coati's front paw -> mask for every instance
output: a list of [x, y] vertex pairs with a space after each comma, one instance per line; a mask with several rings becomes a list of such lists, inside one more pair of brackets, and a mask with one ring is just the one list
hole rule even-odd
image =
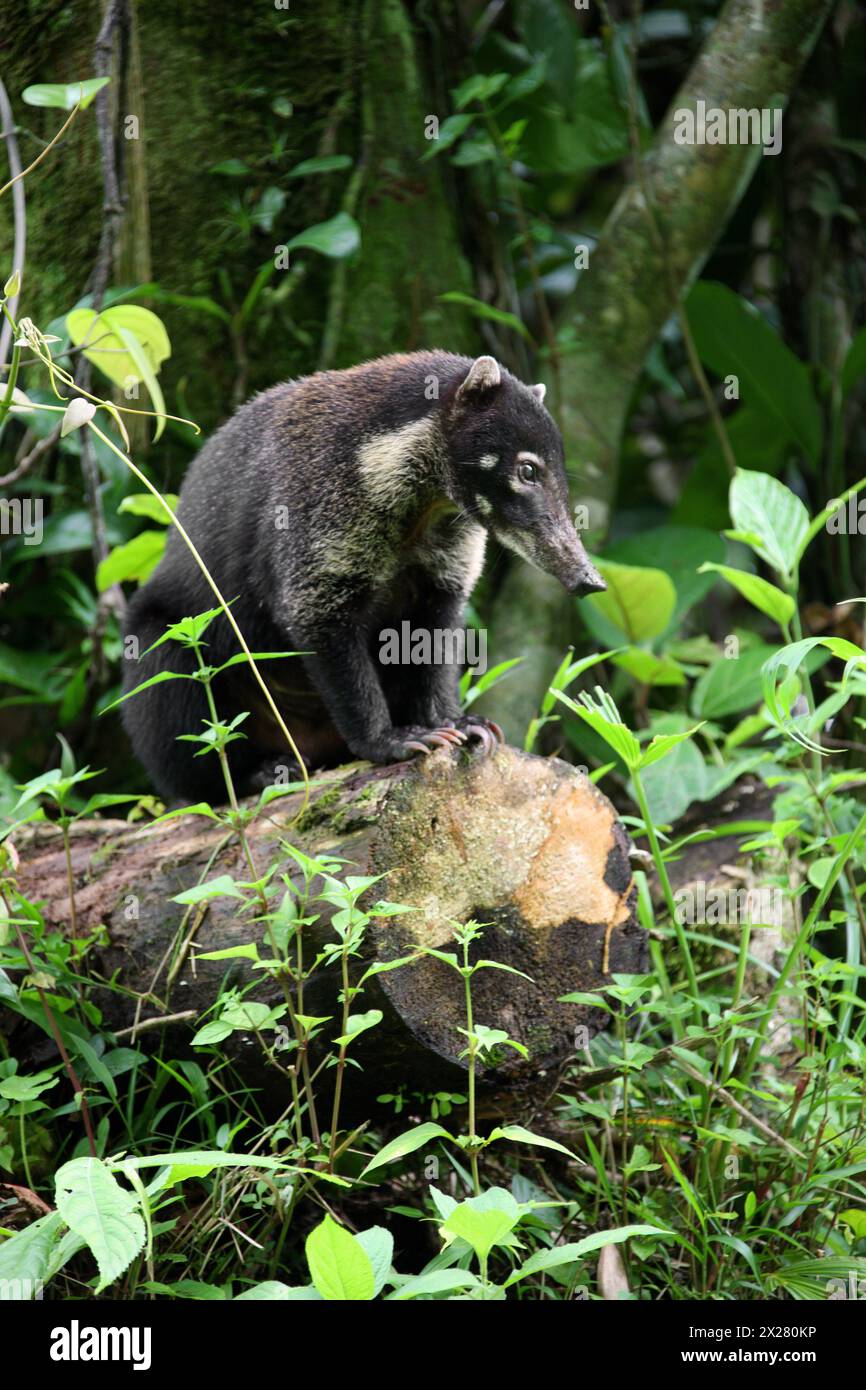
[[386, 735], [376, 740], [375, 745], [363, 754], [378, 763], [402, 762], [418, 754], [426, 755], [438, 748], [459, 746], [465, 742], [465, 735], [455, 727], [444, 725], [440, 727], [407, 726], [394, 728]]
[[454, 731], [460, 733], [466, 743], [480, 743], [483, 756], [489, 756], [496, 749], [497, 745], [506, 743], [502, 729], [494, 721], [475, 715], [467, 714], [457, 718], [453, 723]]

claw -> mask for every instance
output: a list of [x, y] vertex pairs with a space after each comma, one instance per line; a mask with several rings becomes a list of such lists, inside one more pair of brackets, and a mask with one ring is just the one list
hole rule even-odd
[[430, 748], [445, 748], [454, 746], [451, 740], [444, 736], [444, 732], [439, 730], [432, 730], [423, 737]]
[[442, 737], [446, 739], [454, 746], [459, 746], [466, 742], [466, 734], [452, 725], [439, 727], [435, 732]]
[[422, 754], [426, 756], [431, 751], [427, 744], [415, 740], [411, 740], [406, 742], [405, 746], [408, 750]]
[[503, 732], [500, 726], [492, 720], [488, 719], [486, 722], [487, 726], [492, 732], [501, 745], [505, 745], [506, 740]]

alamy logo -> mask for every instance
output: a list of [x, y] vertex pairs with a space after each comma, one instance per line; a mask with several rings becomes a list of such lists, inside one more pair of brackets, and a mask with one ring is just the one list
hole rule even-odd
[[81, 1326], [77, 1319], [73, 1319], [68, 1327], [55, 1327], [51, 1333], [50, 1358], [55, 1361], [119, 1361], [132, 1362], [134, 1370], [148, 1370], [151, 1365], [151, 1347], [152, 1329], [148, 1327], [105, 1327]]
[[11, 1301], [24, 1301], [41, 1300], [43, 1296], [43, 1283], [41, 1279], [21, 1278], [0, 1278], [0, 1302]]
[[383, 629], [379, 635], [380, 644], [379, 659], [382, 665], [451, 665], [469, 668], [483, 675], [487, 668], [487, 635], [485, 630], [469, 629], [413, 629], [409, 620], [403, 620], [399, 631], [393, 628]]
[[43, 499], [13, 498], [0, 500], [0, 536], [23, 536], [25, 545], [39, 545], [43, 537]]
[[678, 108], [674, 113], [674, 142], [681, 145], [723, 144], [762, 145], [764, 154], [774, 156], [780, 154], [782, 147], [782, 110], [778, 108], [728, 108], [708, 107], [704, 99], [697, 99], [696, 108]]

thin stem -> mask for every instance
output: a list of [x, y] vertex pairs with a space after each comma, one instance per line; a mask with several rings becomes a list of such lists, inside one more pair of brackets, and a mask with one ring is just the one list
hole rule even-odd
[[76, 911], [73, 868], [71, 856], [71, 846], [68, 822], [64, 819], [59, 823], [63, 840], [66, 868], [66, 873], [70, 915], [70, 928], [73, 935], [77, 936], [78, 932], [77, 915]]
[[636, 796], [663, 892], [664, 898], [684, 964], [690, 992], [692, 996], [695, 1021], [698, 1021], [698, 986], [693, 959], [687, 937], [682, 925], [678, 920], [677, 909], [667, 870], [651, 816], [639, 772], [633, 771], [633, 780]]

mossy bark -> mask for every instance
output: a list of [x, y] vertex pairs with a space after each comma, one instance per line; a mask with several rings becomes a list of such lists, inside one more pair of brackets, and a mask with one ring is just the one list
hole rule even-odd
[[[174, 5], [137, 4], [130, 93], [139, 122], [139, 143], [128, 162], [133, 185], [114, 283], [133, 281], [149, 268], [156, 283], [171, 293], [211, 298], [236, 312], [261, 266], [301, 229], [338, 211], [349, 191], [346, 171], [291, 180], [285, 176], [294, 164], [317, 154], [322, 140], [359, 166], [357, 217], [362, 224], [362, 249], [348, 267], [308, 252], [309, 271], [292, 303], [293, 332], [258, 330], [255, 318], [244, 328], [248, 391], [315, 369], [322, 326], [329, 300], [334, 364], [342, 366], [390, 351], [430, 345], [468, 351], [473, 342], [471, 322], [464, 309], [437, 301], [443, 291], [469, 288], [469, 278], [439, 161], [418, 164], [424, 151], [428, 47], [401, 0], [358, 0], [305, 7], [239, 6], [235, 0], [180, 0]], [[67, 137], [28, 180], [28, 253], [22, 310], [43, 326], [71, 308], [83, 292], [94, 264], [103, 198], [92, 108], [80, 113]], [[91, 74], [92, 46], [102, 12], [97, 0], [59, 9], [47, 0], [33, 0], [5, 15], [3, 71], [28, 163], [63, 120], [62, 112], [26, 107], [20, 93], [31, 83], [71, 81]], [[167, 401], [209, 430], [230, 412], [237, 365], [230, 329], [219, 317], [185, 307], [155, 303], [169, 330], [173, 351], [162, 372]], [[289, 195], [271, 230], [233, 231], [239, 200], [253, 205], [270, 185]], [[0, 247], [12, 248], [9, 198], [0, 201]], [[252, 171], [241, 179], [210, 171], [228, 160], [242, 161]], [[288, 129], [285, 156], [273, 159], [273, 143]], [[273, 106], [280, 96], [291, 103], [291, 115], [278, 115]], [[334, 293], [343, 295], [343, 310], [334, 307]]]

